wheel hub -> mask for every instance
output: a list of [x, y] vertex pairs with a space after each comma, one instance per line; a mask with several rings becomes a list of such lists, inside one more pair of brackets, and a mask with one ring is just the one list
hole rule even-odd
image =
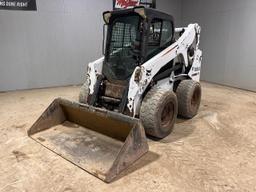
[[201, 92], [199, 88], [197, 87], [194, 91], [191, 101], [191, 106], [193, 109], [198, 107], [200, 102], [201, 94]]
[[163, 127], [168, 126], [172, 121], [174, 114], [174, 106], [170, 101], [164, 108], [161, 115], [161, 123]]

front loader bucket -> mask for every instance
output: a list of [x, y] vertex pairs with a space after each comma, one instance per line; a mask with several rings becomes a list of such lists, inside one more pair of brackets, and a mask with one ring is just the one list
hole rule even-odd
[[148, 146], [143, 126], [138, 119], [133, 118], [116, 113], [73, 102], [59, 98], [54, 101], [36, 122], [28, 131], [28, 135], [36, 141], [57, 154], [86, 171], [106, 182], [110, 182], [121, 172], [137, 160], [148, 151]]

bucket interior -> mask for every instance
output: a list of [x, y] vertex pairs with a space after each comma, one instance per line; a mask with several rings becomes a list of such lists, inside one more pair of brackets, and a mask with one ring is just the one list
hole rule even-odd
[[132, 122], [130, 118], [99, 110], [96, 110], [87, 106], [82, 106], [76, 103], [56, 100], [44, 113], [29, 131], [29, 135], [34, 139], [52, 151], [56, 153], [74, 164], [104, 180], [105, 176], [110, 169], [116, 159], [126, 140], [134, 126], [134, 122]]

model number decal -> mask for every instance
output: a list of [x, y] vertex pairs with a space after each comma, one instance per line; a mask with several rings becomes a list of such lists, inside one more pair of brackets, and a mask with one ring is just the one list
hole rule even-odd
[[196, 72], [201, 70], [201, 67], [193, 67], [192, 70]]

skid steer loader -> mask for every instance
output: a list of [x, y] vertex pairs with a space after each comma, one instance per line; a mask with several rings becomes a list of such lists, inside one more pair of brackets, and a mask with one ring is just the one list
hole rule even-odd
[[65, 100], [60, 98], [56, 99], [29, 130], [28, 135], [41, 144], [69, 161], [106, 182], [111, 182], [118, 174], [137, 160], [149, 150], [145, 134], [161, 139], [169, 135], [173, 129], [177, 115], [187, 118], [192, 118], [197, 114], [201, 100], [200, 73], [202, 57], [202, 52], [199, 48], [200, 28], [199, 24], [191, 24], [184, 28], [174, 28], [174, 21], [172, 16], [153, 9], [142, 6], [126, 9], [120, 9], [102, 13], [105, 24], [104, 31], [108, 31], [104, 37], [104, 56], [88, 65], [86, 80], [80, 91], [79, 102]]

